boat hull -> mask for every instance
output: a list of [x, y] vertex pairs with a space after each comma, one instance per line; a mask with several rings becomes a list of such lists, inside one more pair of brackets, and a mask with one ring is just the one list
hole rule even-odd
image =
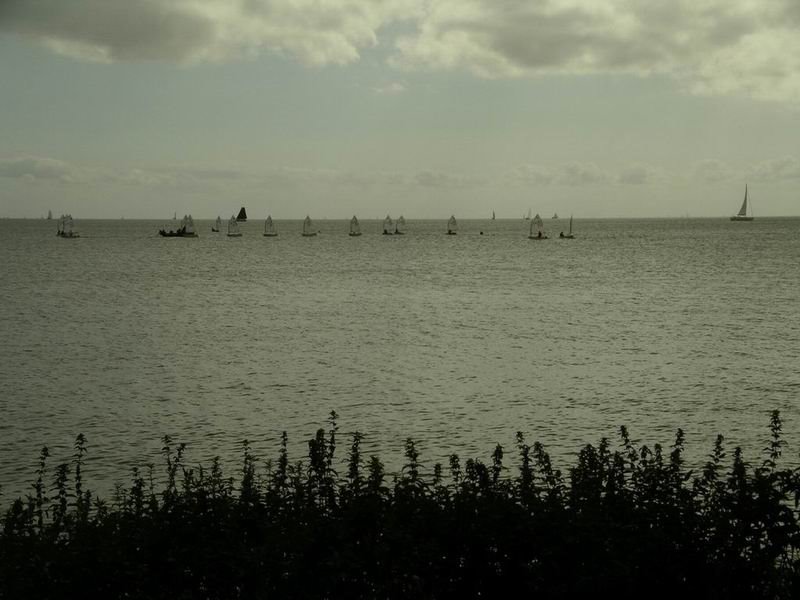
[[278, 234], [276, 233], [263, 233], [263, 236], [266, 237], [277, 237]]
[[195, 233], [182, 233], [168, 232], [161, 230], [158, 234], [163, 237], [170, 237], [191, 238], [197, 238], [199, 234]]
[[734, 215], [730, 217], [731, 222], [732, 221], [753, 221], [754, 217], [750, 216], [746, 216]]
[[229, 233], [228, 232], [227, 237], [242, 237], [242, 234], [240, 233]]

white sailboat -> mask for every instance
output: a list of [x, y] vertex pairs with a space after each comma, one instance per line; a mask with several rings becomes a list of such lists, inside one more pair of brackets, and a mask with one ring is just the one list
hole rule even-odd
[[750, 211], [748, 215], [748, 189], [746, 184], [744, 199], [739, 211], [737, 214], [730, 217], [730, 221], [753, 221], [754, 217], [752, 213], [752, 206], [750, 206]]
[[270, 214], [265, 220], [264, 231], [263, 236], [270, 237], [275, 237], [278, 235], [275, 229], [275, 227]]
[[448, 221], [447, 226], [447, 235], [456, 235], [458, 227], [457, 222], [453, 214]]
[[532, 212], [530, 208], [529, 209], [527, 213], [524, 217], [525, 220], [530, 220]]
[[405, 234], [405, 230], [406, 224], [404, 217], [401, 215], [395, 224], [395, 228], [394, 235], [401, 235]]
[[222, 223], [221, 218], [218, 214], [218, 216], [216, 219], [215, 224], [212, 228], [212, 232], [219, 232], [221, 229]]
[[350, 221], [350, 225], [349, 236], [354, 237], [361, 236], [362, 234], [358, 220], [355, 214]]
[[227, 237], [240, 237], [242, 236], [236, 216], [232, 215], [228, 222], [227, 233]]
[[539, 240], [544, 239], [548, 239], [544, 232], [543, 226], [543, 222], [538, 212], [531, 221], [529, 233], [529, 239], [535, 239]]
[[392, 234], [392, 230], [393, 222], [390, 216], [388, 215], [387, 215], [383, 222], [383, 235], [390, 235]]
[[312, 237], [317, 235], [317, 232], [313, 230], [313, 225], [312, 221], [308, 215], [307, 215], [303, 223], [302, 236], [307, 237]]
[[571, 214], [569, 222], [569, 229], [567, 234], [565, 236], [563, 232], [560, 233], [559, 237], [562, 239], [574, 239], [573, 228], [573, 217]]

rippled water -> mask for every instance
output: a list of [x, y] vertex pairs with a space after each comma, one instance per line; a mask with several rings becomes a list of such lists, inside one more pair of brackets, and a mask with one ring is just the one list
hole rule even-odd
[[[247, 222], [239, 239], [210, 232], [211, 221], [198, 222], [199, 239], [159, 239], [159, 221], [76, 221], [81, 239], [57, 239], [54, 221], [0, 221], [2, 344], [0, 348], [0, 479], [6, 500], [31, 482], [39, 447], [49, 445], [55, 460], [65, 460], [79, 431], [89, 438], [91, 486], [108, 490], [114, 481], [127, 482], [130, 467], [156, 461], [164, 433], [188, 444], [189, 463], [204, 462], [216, 454], [237, 465], [240, 441], [248, 437], [260, 457], [275, 457], [281, 430], [289, 431], [294, 459], [301, 458], [306, 441], [334, 408], [340, 415], [341, 436], [356, 429], [368, 433], [366, 452], [378, 452], [391, 467], [401, 464], [404, 438], [415, 437], [428, 467], [453, 452], [488, 458], [496, 442], [511, 450], [518, 429], [543, 442], [562, 465], [585, 443], [614, 436], [623, 423], [642, 441], [669, 444], [677, 427], [684, 427], [691, 455], [702, 458], [719, 432], [756, 460], [767, 438], [769, 410], [781, 409], [793, 462], [800, 447], [798, 352], [800, 348], [800, 218], [739, 223], [710, 219], [576, 221], [577, 240], [530, 241], [523, 220], [461, 221], [459, 236], [443, 236], [445, 221], [409, 222], [406, 236], [381, 236], [379, 222], [362, 221], [363, 237], [347, 237], [348, 221], [318, 221], [319, 237], [302, 238], [300, 221], [276, 221], [279, 238], [264, 238], [260, 221]], [[564, 220], [545, 223], [552, 236], [568, 226]]]

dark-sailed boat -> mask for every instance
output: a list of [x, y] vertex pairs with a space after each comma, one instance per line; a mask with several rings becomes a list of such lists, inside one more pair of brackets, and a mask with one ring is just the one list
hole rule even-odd
[[754, 217], [752, 213], [752, 206], [750, 206], [750, 210], [748, 215], [748, 196], [747, 183], [746, 185], [744, 199], [739, 211], [737, 214], [730, 217], [730, 221], [753, 221]]
[[246, 222], [247, 220], [247, 216], [246, 211], [244, 206], [243, 206], [236, 217], [236, 221], [241, 222]]

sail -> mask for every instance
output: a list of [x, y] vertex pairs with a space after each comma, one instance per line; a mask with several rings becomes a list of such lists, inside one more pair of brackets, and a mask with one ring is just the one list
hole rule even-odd
[[356, 236], [361, 234], [360, 225], [358, 219], [354, 214], [350, 222], [350, 235]]
[[247, 216], [246, 211], [244, 206], [242, 206], [236, 218], [237, 221], [245, 221], [247, 220]]
[[383, 225], [384, 234], [390, 232], [393, 225], [393, 221], [389, 215], [388, 214], [384, 220]]
[[543, 231], [543, 221], [539, 214], [537, 213], [533, 219], [532, 222], [532, 226], [536, 227], [537, 231]]
[[313, 229], [312, 231], [313, 224], [310, 216], [306, 216], [306, 217], [303, 223], [303, 235], [306, 236], [313, 235]]
[[531, 209], [529, 209], [526, 216], [525, 217], [526, 220], [530, 220], [531, 218]]
[[568, 234], [571, 235], [572, 235], [573, 229], [573, 217], [571, 214], [569, 224], [569, 230]]
[[739, 211], [737, 214], [737, 216], [743, 217], [747, 215], [748, 194], [747, 193], [747, 183], [746, 185], [745, 194], [743, 202]]
[[48, 209], [47, 220], [52, 220], [52, 211]]
[[456, 233], [457, 231], [457, 222], [453, 214], [448, 221], [447, 225], [447, 229], [448, 233]]
[[396, 223], [395, 229], [396, 233], [401, 233], [405, 232], [406, 222], [403, 216], [401, 215], [398, 219]]
[[62, 227], [62, 235], [69, 237], [73, 232], [73, 219], [70, 213], [64, 216], [64, 221]]
[[228, 235], [234, 235], [240, 233], [238, 222], [236, 217], [232, 216], [231, 217], [228, 223]]
[[222, 223], [221, 218], [219, 215], [216, 219], [214, 228], [216, 231], [220, 231]]
[[271, 217], [269, 215], [265, 221], [265, 226], [264, 231], [265, 235], [275, 235], [275, 229], [273, 221]]
[[194, 223], [191, 213], [186, 219], [185, 231], [183, 232], [186, 234], [194, 234]]
[[492, 220], [495, 220], [496, 217], [495, 212], [494, 210], [492, 213]]

